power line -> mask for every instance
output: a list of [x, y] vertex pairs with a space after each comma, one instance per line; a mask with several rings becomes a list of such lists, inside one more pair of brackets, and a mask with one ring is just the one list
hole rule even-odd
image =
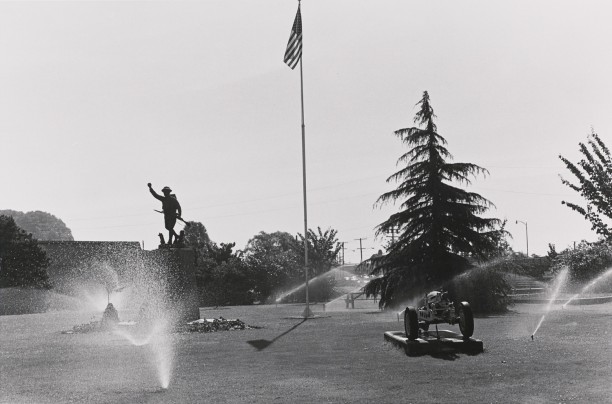
[[[283, 198], [289, 196], [294, 196], [299, 194], [299, 192], [290, 192], [267, 197], [241, 200], [241, 201], [226, 202], [210, 205], [204, 205], [192, 207], [189, 208], [190, 211], [237, 205], [271, 200]], [[381, 176], [371, 176], [369, 177], [361, 177], [357, 179], [309, 189], [307, 191], [316, 191], [324, 189], [335, 188], [342, 185], [361, 182], [364, 180], [379, 178]], [[72, 219], [70, 221], [82, 221], [104, 219], [109, 219], [131, 217], [146, 216], [150, 213], [139, 213], [137, 214], [105, 216], [88, 217]], [[362, 194], [326, 201], [322, 201], [313, 204], [318, 204], [329, 203], [337, 201], [368, 196], [377, 194], [377, 192], [371, 192], [366, 194]]]
[[[250, 203], [277, 199], [297, 195], [299, 192], [292, 192], [263, 198], [257, 198], [231, 202], [227, 203], [193, 207], [189, 209], [190, 211]], [[297, 209], [297, 204], [294, 206], [284, 207], [223, 215], [209, 216], [205, 216], [203, 220], [242, 216], [247, 216], [251, 215]], [[511, 190], [476, 187], [472, 188], [478, 190], [509, 193], [516, 194], [545, 196], [571, 197], [575, 195], [517, 191]], [[102, 219], [113, 219], [149, 216], [149, 213], [139, 213], [137, 214], [89, 217], [91, 218], [81, 218], [71, 219], [71, 222], [84, 221], [90, 221]], [[372, 196], [377, 195], [378, 191], [365, 193], [311, 203], [311, 205], [319, 205]], [[365, 179], [381, 178], [379, 176], [373, 176], [369, 177], [364, 177], [350, 181], [328, 185], [311, 189], [318, 190], [336, 187], [340, 185], [363, 181]], [[123, 224], [125, 225], [107, 226], [98, 226], [94, 228], [109, 228], [139, 226], [136, 224]], [[363, 226], [359, 228], [364, 228], [367, 226]]]
[[[247, 216], [255, 214], [291, 210], [299, 208], [298, 204], [286, 207], [252, 211], [225, 215], [205, 216], [202, 219], [212, 219], [241, 216]], [[310, 203], [310, 205], [320, 205], [332, 203], [347, 200], [369, 196], [377, 194], [372, 192], [368, 193], [355, 195], [329, 200]], [[71, 219], [74, 221], [97, 220], [100, 219], [113, 219], [131, 217], [147, 216], [150, 214], [145, 214], [123, 215], [92, 218]], [[196, 210], [196, 208], [192, 208], [189, 210]], [[216, 205], [219, 206], [227, 206], [225, 205]]]
[[508, 190], [496, 189], [477, 187], [473, 187], [473, 189], [478, 190], [490, 191], [501, 192], [511, 193], [518, 194], [537, 195], [542, 196], [552, 196], [567, 197], [571, 197], [575, 195], [563, 194], [541, 193], [534, 192], [516, 191]]

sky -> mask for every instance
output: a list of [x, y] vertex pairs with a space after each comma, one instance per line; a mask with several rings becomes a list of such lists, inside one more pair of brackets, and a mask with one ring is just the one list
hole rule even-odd
[[[169, 185], [182, 203], [184, 219], [203, 222], [214, 242], [235, 242], [238, 250], [260, 231], [304, 232], [300, 106], [300, 73], [283, 64], [283, 56], [298, 5], [296, 0], [203, 0], [199, 1], [84, 1], [0, 2], [0, 209], [47, 211], [65, 221], [76, 240], [141, 241], [147, 250], [158, 247], [158, 232], [165, 232], [159, 202], [148, 193], [148, 181], [157, 191]], [[558, 155], [579, 161], [579, 146], [593, 129], [612, 147], [612, 27], [609, 23], [612, 7], [608, 1], [511, 1], [303, 0], [302, 10], [304, 44], [303, 62], [308, 228], [336, 229], [350, 263], [360, 261], [360, 237], [364, 259], [377, 251], [387, 239], [375, 236], [375, 227], [399, 209], [397, 205], [374, 206], [378, 196], [396, 187], [385, 180], [398, 169], [395, 162], [407, 149], [392, 132], [412, 125], [417, 103], [427, 90], [437, 117], [438, 133], [446, 139], [454, 161], [475, 163], [489, 170], [489, 175], [474, 178], [468, 189], [481, 194], [495, 205], [485, 216], [506, 219], [512, 248], [519, 251], [534, 254], [545, 255], [551, 242], [560, 251], [582, 240], [597, 240], [588, 223], [560, 201], [583, 202], [580, 196], [562, 184], [559, 175], [572, 179]]]

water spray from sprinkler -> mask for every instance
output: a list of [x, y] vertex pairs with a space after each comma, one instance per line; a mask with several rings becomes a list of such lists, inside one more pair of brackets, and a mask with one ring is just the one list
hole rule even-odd
[[588, 284], [578, 293], [574, 295], [565, 303], [564, 303], [562, 307], [563, 309], [575, 299], [589, 290], [602, 280], [612, 275], [612, 268], [608, 268], [606, 271], [597, 277]]
[[553, 302], [555, 301], [561, 289], [565, 283], [568, 275], [569, 269], [564, 267], [560, 272], [556, 279], [554, 283], [554, 287], [553, 292], [545, 309], [544, 313], [538, 323], [532, 335], [532, 339], [535, 334], [536, 334], [543, 322], [547, 314], [551, 311]]

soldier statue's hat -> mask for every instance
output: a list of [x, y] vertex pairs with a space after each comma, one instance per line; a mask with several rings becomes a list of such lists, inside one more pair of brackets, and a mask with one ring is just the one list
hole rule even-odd
[[164, 186], [166, 187], [162, 188], [162, 192], [172, 192], [171, 188], [167, 187], [169, 186]]

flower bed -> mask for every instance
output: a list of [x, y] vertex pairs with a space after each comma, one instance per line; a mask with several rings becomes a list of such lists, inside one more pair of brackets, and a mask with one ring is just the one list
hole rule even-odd
[[239, 319], [227, 319], [220, 317], [217, 319], [199, 319], [188, 323], [184, 331], [191, 332], [200, 332], [205, 333], [210, 332], [227, 331], [251, 329], [256, 328], [248, 325]]
[[[177, 327], [175, 328], [175, 332], [198, 332], [202, 333], [251, 329], [256, 329], [260, 327], [250, 326], [238, 319], [227, 319], [220, 317], [211, 319], [199, 319]], [[76, 325], [70, 330], [62, 331], [62, 334], [80, 334], [93, 332], [108, 331], [112, 328], [110, 325], [107, 326], [104, 321], [92, 321], [89, 323]], [[139, 324], [130, 320], [130, 322], [119, 322], [114, 326], [136, 326]]]

